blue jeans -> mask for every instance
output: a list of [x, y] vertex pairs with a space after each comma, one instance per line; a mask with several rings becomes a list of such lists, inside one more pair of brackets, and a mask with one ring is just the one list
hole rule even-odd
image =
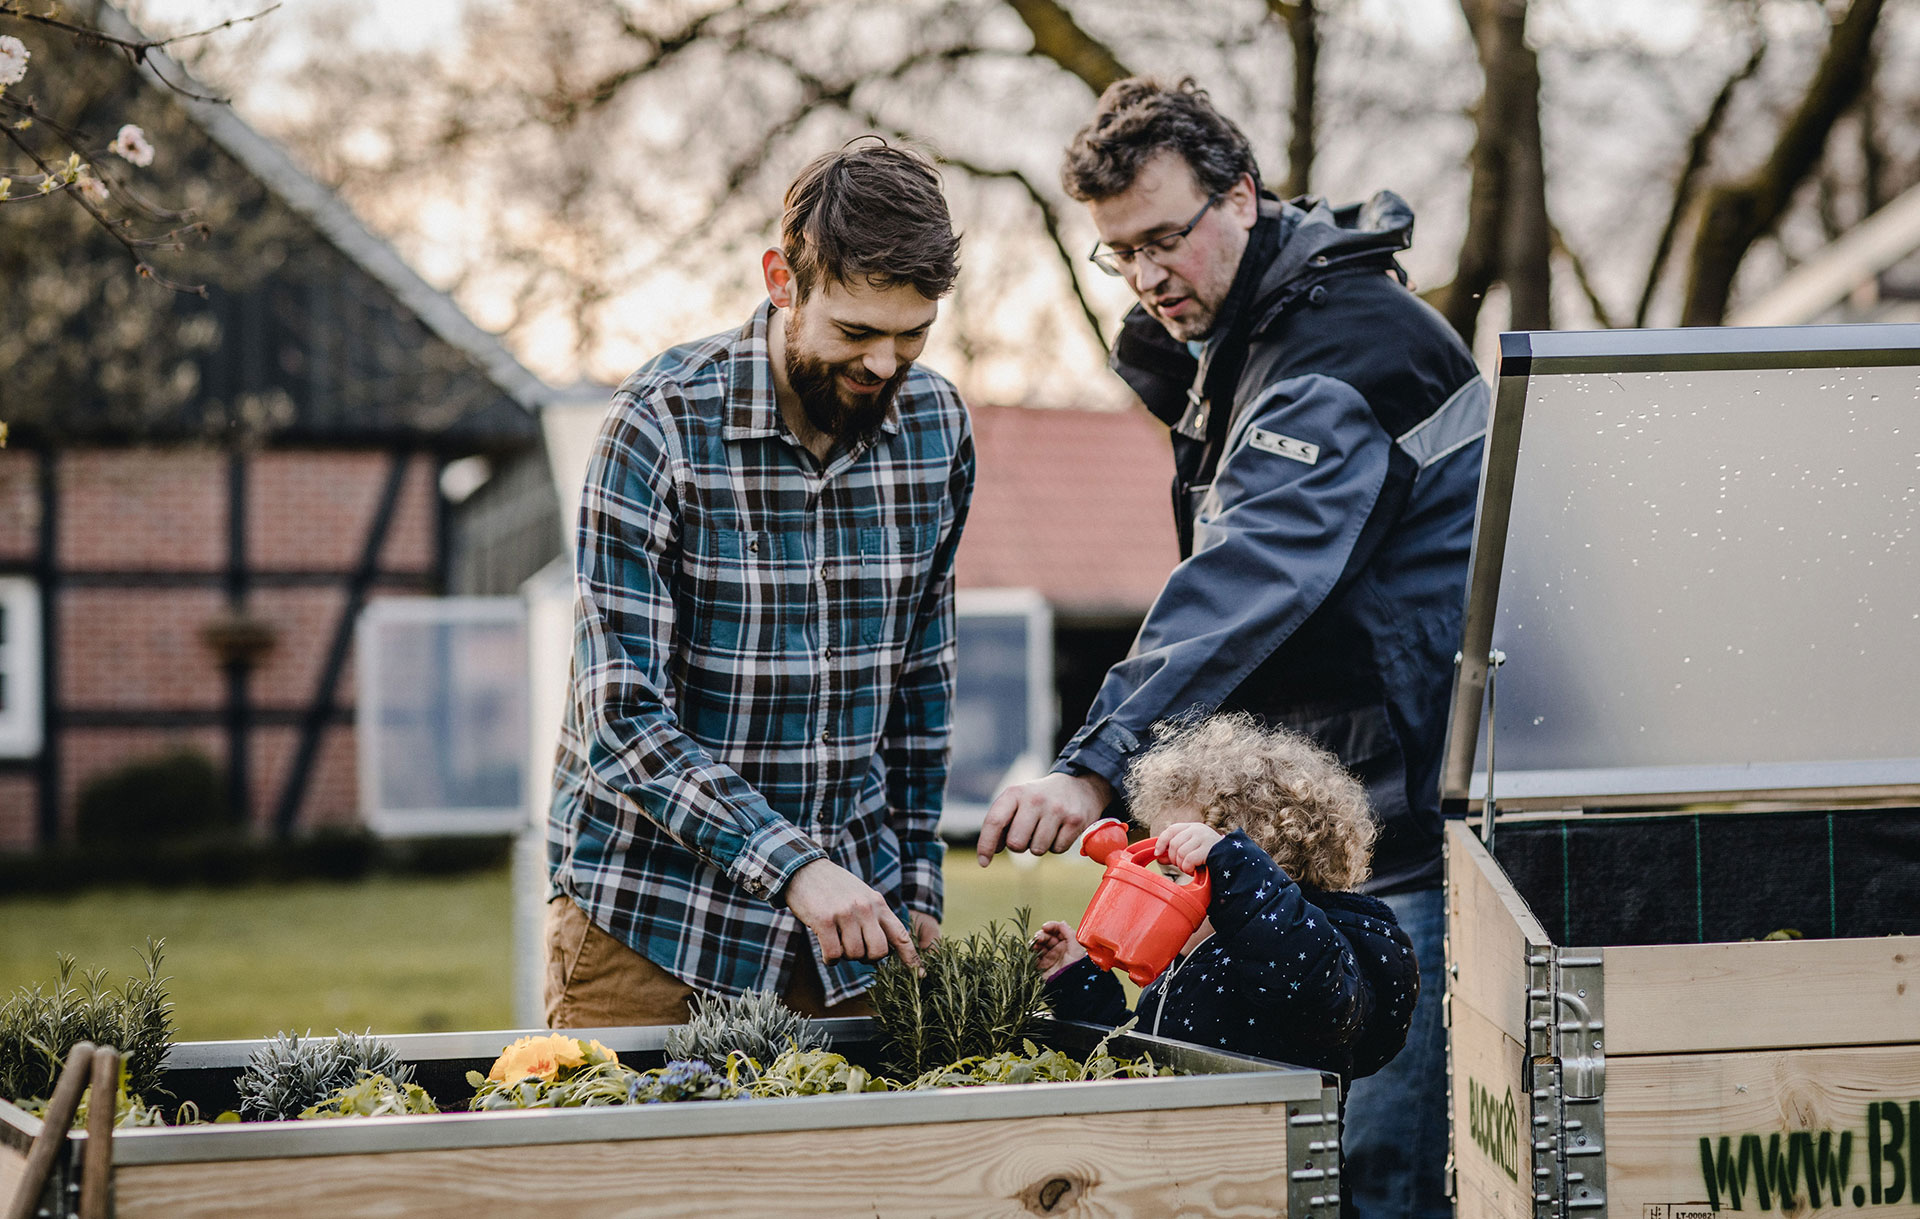
[[1376, 1075], [1353, 1082], [1346, 1104], [1343, 1129], [1344, 1178], [1353, 1211], [1360, 1219], [1449, 1219], [1453, 1211], [1443, 1189], [1448, 1129], [1446, 1106], [1446, 1038], [1440, 1014], [1444, 985], [1443, 941], [1446, 917], [1443, 889], [1438, 888], [1383, 897], [1412, 942], [1418, 959], [1421, 990], [1404, 1049]]

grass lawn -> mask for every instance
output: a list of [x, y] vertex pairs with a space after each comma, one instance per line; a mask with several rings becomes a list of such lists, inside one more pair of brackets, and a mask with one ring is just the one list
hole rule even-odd
[[[510, 874], [504, 869], [454, 878], [379, 877], [351, 883], [308, 882], [229, 889], [100, 889], [75, 896], [0, 899], [0, 997], [22, 984], [52, 984], [57, 952], [71, 953], [83, 968], [105, 967], [114, 983], [138, 967], [134, 950], [149, 936], [166, 940], [166, 962], [181, 1040], [256, 1039], [284, 1030], [330, 1033], [336, 1028], [394, 1033], [512, 1027], [512, 901]], [[1035, 927], [1048, 918], [1076, 922], [1102, 870], [1082, 857], [1002, 858], [982, 871], [970, 850], [954, 850], [947, 861], [948, 934], [963, 934], [1028, 905]]]

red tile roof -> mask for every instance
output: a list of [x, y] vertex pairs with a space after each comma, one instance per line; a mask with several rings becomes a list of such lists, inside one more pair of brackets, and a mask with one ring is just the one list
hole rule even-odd
[[1145, 612], [1178, 559], [1169, 496], [1172, 465], [1167, 429], [1140, 408], [1098, 411], [991, 406], [973, 408], [977, 455], [977, 481], [971, 512], [957, 557], [957, 580], [960, 588], [1030, 587], [1039, 590], [1058, 610], [1090, 614]]

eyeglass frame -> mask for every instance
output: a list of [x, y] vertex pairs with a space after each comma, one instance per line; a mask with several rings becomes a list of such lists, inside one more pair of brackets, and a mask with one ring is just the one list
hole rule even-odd
[[[1216, 204], [1225, 196], [1226, 192], [1219, 192], [1210, 196], [1184, 227], [1131, 247], [1102, 250], [1098, 241], [1088, 256], [1089, 261], [1109, 276], [1123, 277], [1139, 258], [1145, 258], [1159, 266], [1166, 266], [1155, 256], [1155, 252], [1171, 256], [1178, 247], [1178, 243], [1186, 238]], [[1111, 262], [1107, 260], [1125, 260], [1118, 262]]]

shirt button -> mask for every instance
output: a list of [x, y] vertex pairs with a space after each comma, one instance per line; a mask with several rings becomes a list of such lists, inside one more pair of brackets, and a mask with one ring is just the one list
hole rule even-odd
[[820, 734], [820, 740], [824, 743], [831, 743], [832, 739], [832, 735], [831, 730], [823, 729]]
[[823, 658], [830, 661], [834, 659], [836, 655], [836, 649], [830, 645], [823, 649]]
[[757, 553], [759, 549], [759, 540], [756, 538], [749, 538], [747, 545], [748, 552]]

